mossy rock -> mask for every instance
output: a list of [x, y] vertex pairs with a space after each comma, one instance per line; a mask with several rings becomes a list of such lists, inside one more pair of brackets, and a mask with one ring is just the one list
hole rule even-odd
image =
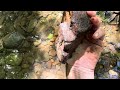
[[22, 64], [21, 67], [25, 69], [25, 68], [29, 68], [31, 66], [28, 64]]
[[17, 53], [13, 53], [9, 54], [9, 55], [5, 57], [6, 64], [11, 65], [20, 65], [21, 61], [22, 61], [22, 57], [18, 55], [20, 54]]
[[0, 66], [0, 79], [4, 79], [5, 75], [4, 67]]
[[[28, 68], [24, 69], [20, 69], [22, 68], [20, 67], [16, 66], [18, 67], [11, 67], [13, 68], [6, 73], [6, 78], [9, 79], [22, 79], [26, 78], [29, 70]], [[16, 68], [16, 69], [15, 70], [15, 68]]]
[[21, 68], [20, 66], [16, 66], [6, 65], [5, 71], [9, 72], [13, 72], [16, 73], [20, 72]]
[[27, 57], [27, 60], [29, 64], [33, 64], [35, 60], [34, 59], [33, 57]]
[[28, 75], [29, 69], [25, 68], [27, 69], [22, 69], [17, 75], [18, 80], [19, 78], [22, 79], [26, 79]]
[[21, 44], [25, 38], [24, 36], [17, 32], [12, 32], [14, 33], [7, 34], [3, 39], [3, 46], [6, 48], [11, 49], [18, 48], [19, 44], [20, 46]]
[[12, 72], [7, 72], [6, 75], [6, 79], [16, 79], [16, 74], [15, 74]]
[[0, 65], [5, 65], [5, 61], [4, 57], [0, 57]]
[[3, 43], [1, 39], [0, 41], [0, 50], [4, 49], [3, 48]]

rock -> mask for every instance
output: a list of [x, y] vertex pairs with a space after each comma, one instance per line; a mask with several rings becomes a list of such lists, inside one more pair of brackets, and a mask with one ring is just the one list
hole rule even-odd
[[[39, 13], [44, 13], [44, 14], [40, 14], [40, 17], [41, 15], [45, 15], [45, 16], [42, 16], [42, 18], [40, 19], [39, 24], [37, 26], [39, 28], [39, 31], [41, 33], [41, 36], [43, 39], [47, 39], [47, 37], [49, 35], [49, 33], [51, 33], [51, 30], [52, 28], [50, 28], [54, 26], [56, 27], [57, 25], [56, 25], [56, 20], [57, 20], [57, 22], [59, 22], [60, 23], [61, 22], [60, 19], [63, 17], [61, 15], [59, 15], [61, 13], [62, 14], [61, 12], [56, 12], [54, 11], [54, 12], [50, 12], [48, 15], [47, 14], [48, 12], [39, 12]], [[56, 18], [58, 18], [56, 19]], [[55, 14], [54, 14], [55, 13]], [[47, 16], [46, 15], [47, 15]], [[46, 16], [46, 17], [45, 17]], [[58, 19], [59, 19], [59, 20]], [[54, 30], [53, 31], [54, 31]]]
[[56, 65], [61, 63], [57, 60], [52, 64], [55, 65]]
[[20, 57], [18, 53], [13, 53], [9, 54], [9, 55], [5, 57], [6, 64], [13, 65], [20, 65], [22, 60], [22, 59], [21, 55]]
[[51, 39], [55, 36], [51, 33], [50, 33], [47, 38], [50, 39]]
[[49, 55], [49, 59], [54, 59], [52, 58], [54, 57]]
[[114, 66], [110, 65], [111, 68]]
[[4, 79], [5, 75], [5, 72], [3, 67], [1, 65], [0, 68], [0, 79]]
[[3, 49], [3, 43], [1, 39], [0, 42], [0, 50]]
[[119, 67], [120, 69], [120, 61], [117, 61], [117, 67]]
[[108, 79], [103, 77], [102, 77], [98, 77], [98, 79]]
[[52, 64], [53, 63], [56, 61], [53, 59], [50, 60]]
[[48, 61], [49, 59], [49, 53], [48, 52], [44, 52], [44, 61]]
[[114, 76], [110, 75], [109, 78], [110, 79], [119, 79], [118, 75], [112, 75]]
[[14, 71], [15, 72], [19, 72], [21, 70], [21, 66], [17, 66], [7, 65], [6, 64], [5, 71], [10, 72]]
[[7, 72], [6, 75], [5, 79], [15, 79], [16, 77], [17, 76], [13, 73], [15, 72]]
[[31, 66], [28, 64], [22, 64], [22, 66], [20, 67], [25, 68], [29, 68]]
[[73, 30], [71, 30], [68, 23], [66, 22], [60, 24], [59, 36], [58, 36], [59, 38], [61, 34], [62, 35], [64, 39], [64, 41], [68, 41], [69, 42], [75, 40], [76, 36], [73, 32]]
[[117, 72], [118, 72], [118, 67], [116, 66], [112, 69]]
[[49, 55], [54, 57], [56, 55], [56, 51], [53, 49], [52, 48], [49, 52]]
[[55, 29], [55, 31], [54, 35], [57, 36], [58, 36], [58, 29]]
[[39, 79], [37, 75], [35, 75], [37, 74], [33, 72], [29, 74], [28, 79]]
[[109, 48], [112, 53], [116, 53], [117, 52], [114, 46], [115, 45], [109, 45]]
[[54, 43], [53, 42], [49, 42], [48, 45], [52, 46]]
[[116, 47], [117, 45], [117, 48], [120, 48], [120, 43], [117, 43]]
[[60, 65], [56, 65], [56, 69], [59, 70], [60, 70], [61, 66], [60, 68]]
[[119, 77], [118, 73], [113, 70], [109, 70], [109, 78], [112, 79], [118, 79]]
[[54, 38], [50, 39], [51, 42], [54, 42], [56, 39], [56, 37], [52, 37]]
[[104, 48], [103, 52], [109, 52], [110, 51], [108, 47]]
[[94, 79], [97, 79], [97, 76], [95, 74]]
[[111, 75], [115, 75], [118, 76], [118, 73], [113, 70], [109, 70], [109, 74]]
[[25, 40], [21, 46], [21, 48], [30, 49], [32, 45], [33, 44]]
[[20, 46], [25, 38], [24, 36], [17, 32], [12, 32], [14, 33], [7, 34], [3, 39], [3, 46], [6, 48], [11, 49], [18, 48], [18, 46]]
[[46, 64], [47, 68], [50, 69], [51, 69], [52, 65], [52, 62], [49, 60]]
[[49, 51], [53, 49], [53, 45], [50, 45], [49, 47]]
[[29, 70], [28, 68], [24, 68], [26, 69], [22, 69], [18, 74], [18, 77], [24, 79], [26, 79], [27, 78], [29, 73], [28, 74]]
[[35, 58], [28, 56], [30, 57], [26, 57], [27, 62], [31, 65], [33, 64], [35, 60], [33, 59]]
[[71, 20], [76, 26], [77, 27], [79, 32], [84, 32], [88, 30], [89, 30], [89, 29], [91, 26], [90, 21], [86, 13], [86, 11], [73, 11], [72, 15]]
[[66, 72], [66, 64], [63, 64], [61, 63], [60, 67], [63, 72]]
[[37, 51], [37, 58], [38, 56], [40, 60], [48, 61], [50, 59], [49, 55], [48, 51], [49, 53], [49, 45], [45, 45], [47, 46], [41, 44], [41, 46], [40, 44], [37, 48], [38, 53]]
[[42, 73], [42, 67], [40, 63], [35, 63], [34, 66], [34, 71], [39, 78]]
[[30, 33], [34, 30], [33, 28], [37, 25], [37, 21], [38, 22], [36, 18], [35, 19], [31, 19], [28, 26], [26, 31]]
[[4, 65], [5, 63], [5, 59], [2, 57], [0, 57], [0, 65]]
[[42, 53], [42, 51], [45, 52], [49, 52], [49, 44], [48, 46], [46, 41], [46, 44], [40, 43], [42, 44], [38, 46], [38, 48]]
[[109, 73], [107, 72], [105, 72], [104, 75], [106, 78], [109, 78]]
[[102, 65], [99, 66], [100, 69], [105, 67]]
[[[116, 66], [117, 62], [117, 61], [114, 56], [114, 59], [111, 59], [110, 63], [113, 67]], [[112, 56], [112, 58], [113, 58], [113, 57]]]
[[41, 40], [36, 40], [34, 43], [35, 46], [37, 46], [41, 44]]

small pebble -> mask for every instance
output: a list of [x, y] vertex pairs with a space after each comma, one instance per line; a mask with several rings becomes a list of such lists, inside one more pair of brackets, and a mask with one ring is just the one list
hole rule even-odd
[[113, 76], [114, 75], [118, 76], [118, 73], [113, 70], [109, 70], [109, 74]]
[[105, 72], [104, 75], [106, 78], [109, 78], [109, 73], [107, 72]]
[[55, 60], [52, 59], [50, 60], [53, 64]]
[[109, 79], [118, 79], [118, 75], [111, 75], [110, 74]]
[[56, 65], [60, 63], [57, 59], [53, 64], [54, 65]]
[[55, 56], [56, 55], [56, 51], [53, 49], [51, 49], [49, 53], [50, 56]]
[[111, 68], [114, 66], [110, 65]]
[[41, 40], [36, 40], [34, 43], [35, 46], [37, 46], [41, 44]]
[[52, 62], [50, 61], [49, 60], [46, 64], [47, 68], [50, 69], [51, 69], [52, 65]]

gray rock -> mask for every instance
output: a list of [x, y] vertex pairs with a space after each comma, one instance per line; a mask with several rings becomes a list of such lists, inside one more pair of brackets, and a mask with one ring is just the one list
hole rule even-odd
[[72, 22], [74, 24], [76, 24], [79, 32], [84, 32], [88, 30], [89, 30], [89, 29], [91, 26], [89, 18], [86, 13], [86, 11], [73, 11]]
[[24, 35], [23, 37], [20, 33], [16, 32], [12, 32], [14, 33], [7, 34], [3, 39], [3, 45], [5, 48], [12, 49], [17, 48], [19, 45], [20, 47], [20, 45], [25, 38], [24, 39]]

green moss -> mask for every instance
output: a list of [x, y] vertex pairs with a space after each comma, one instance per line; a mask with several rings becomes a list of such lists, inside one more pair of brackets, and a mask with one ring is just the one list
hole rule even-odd
[[25, 68], [29, 68], [31, 66], [28, 64], [22, 64], [22, 66], [20, 67]]
[[20, 66], [16, 66], [6, 65], [5, 71], [10, 72], [18, 73], [21, 69], [21, 67]]
[[98, 11], [97, 14], [99, 16], [102, 18], [102, 22], [107, 23], [108, 19], [105, 18], [105, 16], [104, 11]]
[[120, 53], [115, 53], [116, 56], [120, 57]]
[[50, 33], [47, 38], [50, 39], [52, 39], [54, 35]]
[[4, 49], [3, 48], [3, 43], [1, 39], [0, 41], [0, 50]]
[[5, 61], [4, 57], [0, 57], [0, 65], [5, 65]]
[[27, 78], [29, 69], [23, 69], [17, 74], [17, 78], [24, 79], [26, 79]]
[[34, 58], [32, 57], [27, 57], [27, 60], [29, 64], [33, 64], [34, 62]]
[[9, 55], [5, 57], [6, 63], [6, 64], [13, 65], [20, 65], [21, 61], [22, 61], [22, 57], [19, 56], [18, 53], [13, 53], [9, 54]]
[[13, 72], [7, 72], [6, 75], [6, 79], [16, 79], [16, 74]]
[[0, 66], [0, 79], [4, 79], [5, 75], [4, 67]]
[[20, 79], [28, 77], [27, 76], [27, 74], [29, 70], [28, 68], [24, 69], [20, 69], [22, 68], [19, 66], [10, 66], [9, 69], [6, 69], [7, 73], [6, 74], [6, 78], [9, 79]]

